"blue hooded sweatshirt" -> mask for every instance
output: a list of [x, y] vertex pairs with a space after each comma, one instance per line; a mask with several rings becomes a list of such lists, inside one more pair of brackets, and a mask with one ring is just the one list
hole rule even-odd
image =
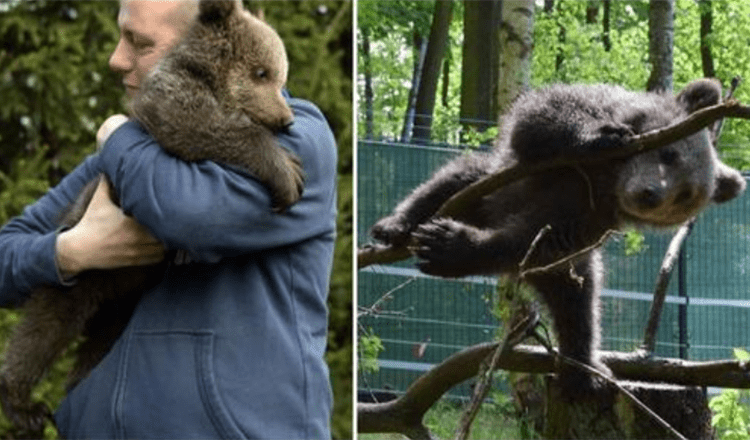
[[54, 416], [64, 438], [233, 438], [328, 439], [332, 397], [324, 358], [327, 324], [327, 297], [334, 244], [336, 205], [336, 142], [321, 112], [307, 101], [289, 99], [296, 118], [290, 132], [279, 136], [280, 143], [301, 157], [306, 176], [303, 198], [284, 213], [273, 213], [267, 188], [246, 174], [208, 161], [187, 163], [165, 153], [137, 122], [130, 121], [114, 132], [98, 155], [92, 156], [0, 231], [0, 304], [13, 305], [23, 301], [31, 289], [42, 284], [63, 285], [55, 261], [56, 220], [62, 208], [73, 200], [84, 185], [104, 171], [120, 196], [123, 211], [133, 216], [170, 250], [180, 250], [188, 256], [186, 264], [170, 264], [161, 283], [145, 293], [122, 336], [100, 364], [67, 395]]

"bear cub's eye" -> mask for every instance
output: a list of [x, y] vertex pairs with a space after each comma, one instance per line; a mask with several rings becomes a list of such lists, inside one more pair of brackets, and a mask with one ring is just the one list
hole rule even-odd
[[261, 67], [260, 67], [255, 70], [255, 74], [256, 78], [261, 79], [265, 79], [268, 77], [268, 73], [267, 70]]
[[678, 159], [678, 155], [677, 151], [670, 149], [666, 150], [662, 150], [659, 154], [660, 160], [664, 165], [671, 165]]

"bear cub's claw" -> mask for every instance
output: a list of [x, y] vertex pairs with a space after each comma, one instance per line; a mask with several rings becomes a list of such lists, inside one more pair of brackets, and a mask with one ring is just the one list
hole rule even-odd
[[394, 214], [383, 218], [373, 225], [370, 231], [372, 237], [381, 242], [387, 244], [397, 246], [405, 245], [408, 241], [413, 228], [406, 219], [401, 216]]
[[290, 206], [298, 201], [301, 197], [304, 187], [305, 173], [300, 159], [295, 155], [284, 150], [284, 164], [279, 168], [280, 172], [276, 177], [280, 182], [279, 186], [272, 189], [273, 197], [273, 210], [278, 213], [284, 211]]

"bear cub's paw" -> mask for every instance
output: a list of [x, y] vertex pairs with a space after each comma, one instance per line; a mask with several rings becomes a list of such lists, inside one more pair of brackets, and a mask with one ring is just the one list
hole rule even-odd
[[370, 231], [371, 236], [382, 243], [397, 246], [406, 245], [414, 228], [414, 227], [404, 216], [397, 214], [393, 214], [383, 218], [373, 225]]
[[447, 218], [438, 218], [419, 226], [412, 234], [413, 239], [409, 246], [410, 251], [423, 261], [417, 265], [424, 273], [446, 277], [458, 277], [466, 275], [467, 271], [463, 265], [467, 262], [472, 262], [476, 263], [479, 257], [476, 243], [478, 231], [474, 228]]
[[589, 154], [604, 150], [621, 148], [627, 145], [629, 137], [635, 134], [629, 125], [615, 121], [605, 121], [590, 128], [582, 134], [583, 138], [583, 143], [585, 147], [582, 153]]
[[282, 160], [283, 164], [278, 168], [278, 172], [270, 182], [272, 186], [275, 185], [272, 189], [273, 199], [273, 208], [275, 212], [282, 212], [300, 199], [304, 188], [304, 183], [305, 175], [301, 160], [294, 154], [287, 151], [283, 150]]
[[8, 382], [3, 376], [0, 380], [0, 402], [4, 414], [15, 426], [23, 428], [21, 433], [24, 438], [41, 438], [43, 435], [46, 420], [53, 420], [51, 411], [44, 402], [30, 403], [27, 398], [19, 398], [17, 391], [8, 386]]

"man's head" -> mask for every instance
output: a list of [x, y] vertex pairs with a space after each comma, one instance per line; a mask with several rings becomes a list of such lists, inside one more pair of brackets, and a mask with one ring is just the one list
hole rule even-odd
[[123, 82], [129, 99], [134, 96], [143, 79], [157, 63], [181, 38], [194, 21], [198, 11], [197, 0], [170, 0], [166, 1], [140, 0], [121, 0], [118, 18], [118, 25], [120, 29], [120, 39], [109, 61], [110, 69], [123, 75]]

